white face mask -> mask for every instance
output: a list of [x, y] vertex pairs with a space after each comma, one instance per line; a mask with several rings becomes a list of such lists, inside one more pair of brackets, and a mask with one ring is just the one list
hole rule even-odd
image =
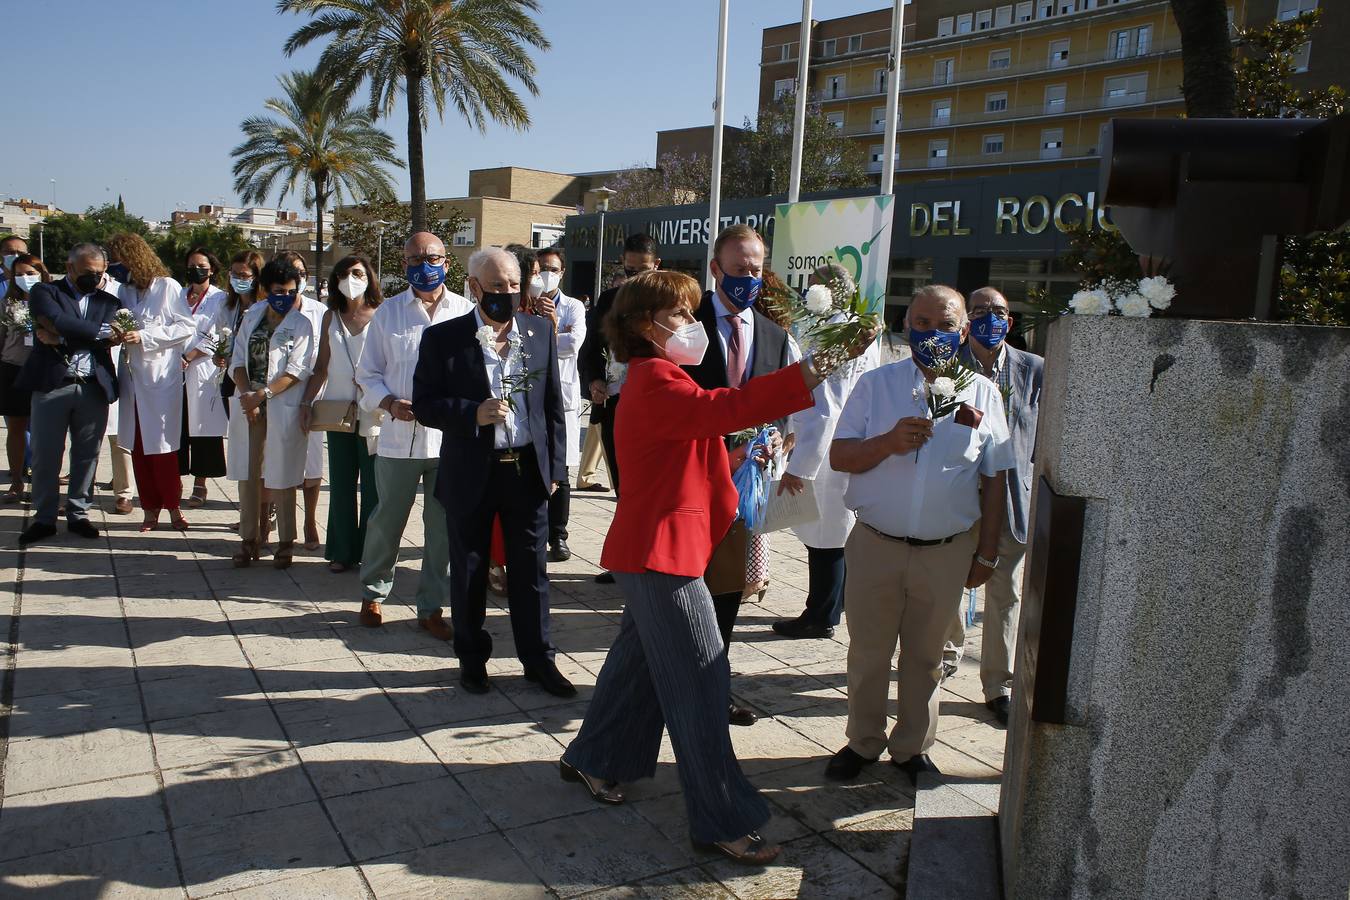
[[528, 287], [529, 296], [533, 298], [538, 298], [545, 290], [545, 283], [542, 275], [535, 275], [532, 279]]
[[549, 271], [542, 271], [539, 277], [542, 281], [542, 294], [552, 294], [559, 288], [561, 277], [561, 273]]
[[12, 268], [18, 256], [16, 253], [8, 253], [3, 255], [3, 267], [8, 270]]
[[30, 292], [33, 287], [41, 281], [41, 276], [37, 274], [16, 275], [15, 280], [20, 289], [26, 293]]
[[655, 323], [671, 334], [663, 349], [665, 356], [674, 364], [684, 366], [696, 366], [701, 363], [709, 344], [708, 334], [701, 322], [692, 322], [673, 330], [659, 323]]
[[364, 279], [360, 279], [349, 275], [339, 283], [339, 289], [341, 293], [349, 299], [354, 300], [364, 295], [368, 285], [368, 281]]
[[254, 285], [254, 279], [250, 278], [242, 278], [232, 275], [229, 280], [233, 290], [236, 294], [243, 295], [248, 295], [253, 291]]
[[304, 294], [307, 289], [307, 277], [301, 277], [297, 283], [297, 289], [299, 294]]

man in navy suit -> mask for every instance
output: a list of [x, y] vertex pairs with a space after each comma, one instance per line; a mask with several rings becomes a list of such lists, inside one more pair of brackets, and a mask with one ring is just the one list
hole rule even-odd
[[117, 383], [109, 349], [111, 343], [139, 341], [138, 333], [116, 334], [111, 324], [120, 302], [101, 288], [107, 265], [102, 247], [86, 242], [69, 250], [66, 279], [32, 287], [29, 304], [38, 340], [17, 381], [33, 393], [30, 426], [32, 450], [34, 522], [19, 536], [23, 546], [55, 535], [59, 500], [59, 480], [67, 433], [70, 437], [71, 458], [66, 513], [69, 531], [85, 538], [96, 539], [100, 533], [89, 519], [97, 461], [106, 426], [109, 405], [117, 399]]
[[546, 557], [549, 495], [566, 479], [565, 424], [553, 326], [549, 320], [520, 312], [520, 269], [514, 255], [493, 247], [474, 253], [469, 262], [469, 288], [477, 307], [469, 314], [430, 327], [423, 333], [414, 378], [412, 410], [419, 423], [443, 431], [436, 494], [446, 511], [450, 553], [450, 606], [461, 684], [473, 694], [489, 691], [486, 664], [493, 646], [485, 624], [489, 551], [494, 517], [500, 516], [506, 550], [509, 610], [516, 651], [526, 677], [556, 696], [573, 697], [577, 690], [556, 668], [549, 638], [549, 608]]

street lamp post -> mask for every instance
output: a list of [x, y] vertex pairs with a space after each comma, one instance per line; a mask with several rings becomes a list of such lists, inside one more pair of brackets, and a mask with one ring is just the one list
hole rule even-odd
[[610, 198], [618, 192], [603, 186], [592, 191], [596, 196], [596, 207], [599, 214], [599, 221], [597, 237], [597, 250], [596, 267], [593, 302], [597, 302], [602, 290], [603, 252], [605, 212], [607, 212]]
[[383, 235], [386, 227], [394, 223], [383, 220], [376, 220], [373, 224], [377, 225], [378, 231], [377, 262], [377, 282], [383, 289], [383, 270], [382, 265]]
[[39, 235], [39, 259], [45, 264], [45, 223], [39, 223], [36, 225]]
[[56, 179], [51, 177], [50, 181], [52, 190], [52, 205], [54, 211], [56, 207]]

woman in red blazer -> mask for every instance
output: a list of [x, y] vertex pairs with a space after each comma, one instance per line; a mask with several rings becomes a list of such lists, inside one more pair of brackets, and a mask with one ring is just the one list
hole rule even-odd
[[707, 345], [707, 332], [694, 316], [702, 295], [697, 282], [682, 273], [656, 271], [627, 280], [604, 324], [611, 352], [629, 367], [615, 426], [617, 454], [625, 485], [602, 554], [602, 564], [613, 572], [626, 600], [620, 631], [606, 659], [582, 728], [560, 762], [563, 779], [581, 782], [598, 802], [622, 803], [618, 784], [654, 776], [664, 726], [670, 731], [694, 843], [711, 846], [738, 862], [762, 866], [780, 852], [755, 833], [769, 818], [768, 806], [740, 771], [728, 734], [729, 668], [709, 592], [701, 579], [714, 549], [734, 521], [737, 498], [723, 436], [807, 408], [823, 374], [812, 358], [749, 382], [741, 389], [702, 390], [679, 366], [699, 363]]

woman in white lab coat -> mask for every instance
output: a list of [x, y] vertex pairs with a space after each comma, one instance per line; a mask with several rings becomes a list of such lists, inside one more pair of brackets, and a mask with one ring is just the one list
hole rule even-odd
[[133, 471], [144, 516], [141, 532], [155, 529], [162, 509], [168, 509], [173, 526], [183, 531], [189, 525], [180, 510], [181, 488], [177, 457], [182, 432], [183, 384], [182, 354], [196, 334], [196, 326], [183, 301], [183, 287], [171, 277], [151, 247], [138, 235], [123, 232], [108, 240], [109, 255], [127, 268], [127, 280], [118, 293], [122, 306], [133, 314], [137, 325], [125, 333], [119, 375], [119, 407], [118, 440], [121, 447], [131, 447]]
[[[317, 520], [317, 511], [323, 472], [323, 435], [317, 431], [308, 434], [307, 453], [303, 495], [305, 519], [304, 524], [304, 548], [310, 552], [320, 548]], [[310, 319], [316, 339], [315, 352], [317, 357], [317, 340], [323, 333], [323, 322], [327, 309], [323, 302], [315, 298], [321, 286], [308, 280], [305, 260], [298, 252], [284, 249], [275, 255], [273, 259], [292, 265], [300, 276], [301, 311]]]
[[275, 259], [263, 268], [258, 280], [266, 294], [265, 302], [255, 303], [244, 315], [234, 341], [230, 372], [237, 388], [232, 403], [227, 461], [228, 477], [239, 482], [242, 548], [233, 558], [236, 567], [247, 567], [260, 556], [259, 515], [265, 486], [277, 512], [278, 542], [273, 565], [280, 570], [291, 566], [296, 533], [296, 489], [305, 479], [307, 437], [299, 425], [300, 401], [314, 362], [315, 333], [308, 317], [300, 310], [299, 275], [292, 266]]
[[227, 429], [227, 418], [220, 387], [228, 360], [216, 355], [217, 348], [226, 346], [228, 338], [219, 315], [228, 295], [213, 284], [221, 269], [220, 261], [205, 247], [196, 247], [186, 255], [185, 262], [188, 283], [184, 291], [184, 302], [196, 324], [196, 334], [183, 358], [185, 385], [183, 427], [178, 456], [180, 476], [194, 476], [194, 488], [185, 505], [191, 508], [202, 507], [207, 497], [207, 479], [225, 477], [224, 436]]
[[[805, 611], [797, 618], [776, 621], [772, 627], [781, 636], [795, 638], [829, 638], [841, 617], [844, 576], [844, 545], [855, 521], [855, 514], [843, 504], [849, 476], [832, 469], [828, 461], [830, 445], [844, 405], [861, 375], [880, 365], [880, 347], [876, 341], [863, 354], [847, 363], [814, 389], [814, 406], [790, 416], [789, 431], [795, 433], [796, 444], [787, 465], [780, 490], [801, 491], [805, 480], [810, 482], [821, 515], [815, 520], [792, 529], [806, 547], [808, 563], [808, 593]], [[834, 289], [850, 296], [854, 291], [852, 279], [837, 263], [816, 269], [810, 283], [834, 285]]]

